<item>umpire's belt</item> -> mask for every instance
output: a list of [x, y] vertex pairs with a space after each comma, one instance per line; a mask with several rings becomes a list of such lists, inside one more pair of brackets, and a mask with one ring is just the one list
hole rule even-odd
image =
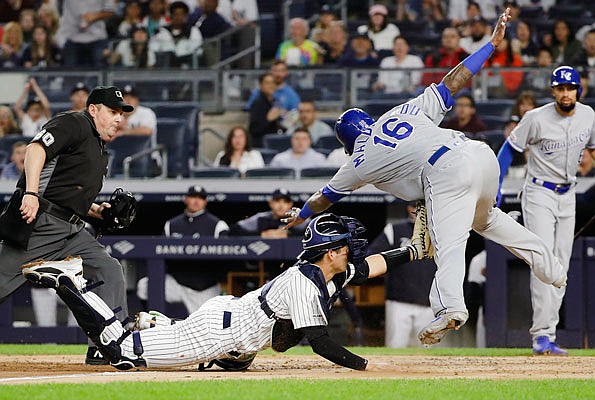
[[551, 190], [559, 194], [563, 194], [565, 193], [571, 188], [572, 184], [558, 184], [546, 181], [533, 177], [532, 182], [538, 185], [542, 186]]
[[77, 215], [72, 212], [45, 199], [41, 200], [48, 203], [45, 212], [71, 224], [77, 224], [81, 222], [81, 218]]
[[428, 160], [428, 163], [433, 166], [441, 156], [450, 150], [450, 148], [444, 145], [437, 150], [432, 154]]

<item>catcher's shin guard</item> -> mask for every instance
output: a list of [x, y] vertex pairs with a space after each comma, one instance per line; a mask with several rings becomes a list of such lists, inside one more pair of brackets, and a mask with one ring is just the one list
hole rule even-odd
[[140, 337], [134, 338], [134, 351], [138, 358], [133, 360], [123, 356], [121, 351], [120, 344], [131, 333], [123, 328], [121, 323], [117, 319], [114, 313], [100, 297], [84, 288], [79, 289], [69, 276], [59, 276], [56, 292], [72, 312], [79, 325], [90, 339], [95, 343], [102, 354], [113, 366], [119, 369], [128, 369], [138, 366], [146, 366], [145, 361], [140, 356], [142, 352], [142, 344], [140, 344]]

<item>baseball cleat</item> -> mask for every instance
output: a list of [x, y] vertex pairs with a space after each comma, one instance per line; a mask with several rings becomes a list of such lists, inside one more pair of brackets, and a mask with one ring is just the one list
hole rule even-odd
[[457, 330], [462, 326], [463, 326], [468, 318], [468, 313], [461, 311], [456, 311], [452, 312], [448, 312], [438, 316], [433, 320], [419, 332], [418, 337], [421, 343], [427, 346], [434, 344], [439, 343], [444, 336], [451, 330]]
[[97, 347], [89, 346], [87, 352], [85, 360], [85, 364], [90, 365], [109, 365], [109, 361], [105, 359]]
[[549, 337], [544, 335], [545, 336], [540, 336], [535, 339], [532, 348], [534, 355], [568, 355], [568, 352], [565, 350], [560, 348], [556, 343], [549, 340]]
[[66, 275], [75, 285], [79, 290], [83, 287], [86, 281], [82, 276], [83, 269], [81, 257], [69, 257], [63, 260], [51, 261], [46, 261], [40, 260], [25, 264], [21, 266], [22, 273], [26, 279], [30, 281], [34, 285], [46, 288], [58, 288], [59, 284], [59, 278]]
[[416, 260], [421, 259], [434, 258], [434, 248], [431, 241], [427, 221], [427, 210], [424, 204], [421, 201], [416, 204], [416, 216], [410, 248], [411, 249]]

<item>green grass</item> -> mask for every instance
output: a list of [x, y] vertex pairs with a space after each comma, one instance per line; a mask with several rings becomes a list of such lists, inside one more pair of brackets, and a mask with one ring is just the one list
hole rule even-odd
[[[528, 348], [421, 348], [393, 349], [380, 347], [352, 347], [351, 350], [360, 355], [421, 355], [444, 356], [526, 356], [531, 355], [531, 350]], [[85, 354], [87, 347], [86, 345], [24, 344], [0, 344], [0, 354], [9, 355], [37, 355], [41, 354], [56, 355], [70, 355]], [[303, 355], [313, 354], [310, 347], [306, 346], [302, 346], [291, 349], [284, 354]], [[569, 349], [571, 356], [595, 356], [595, 349]], [[267, 350], [260, 354], [276, 354], [272, 350]]]
[[369, 399], [373, 400], [396, 399], [435, 400], [456, 399], [504, 399], [511, 400], [540, 399], [595, 399], [595, 380], [535, 381], [522, 380], [510, 381], [496, 381], [463, 379], [409, 380], [312, 380], [286, 379], [288, 380], [223, 380], [186, 382], [130, 383], [115, 382], [108, 385], [99, 385], [89, 384], [83, 385], [57, 384], [6, 386], [0, 387], [0, 399], [62, 399], [109, 400], [204, 399], [228, 399], [232, 400], [247, 399], [270, 400], [297, 399], [303, 400], [316, 399], [324, 400], [331, 399]]

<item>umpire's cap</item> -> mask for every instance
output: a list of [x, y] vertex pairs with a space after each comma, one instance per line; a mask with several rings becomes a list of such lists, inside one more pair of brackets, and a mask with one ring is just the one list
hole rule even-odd
[[134, 107], [131, 105], [124, 102], [123, 97], [122, 91], [118, 87], [112, 86], [107, 87], [105, 86], [98, 86], [93, 89], [89, 95], [86, 102], [87, 107], [92, 104], [103, 104], [111, 108], [116, 110], [120, 109], [125, 112], [130, 112], [134, 111]]

